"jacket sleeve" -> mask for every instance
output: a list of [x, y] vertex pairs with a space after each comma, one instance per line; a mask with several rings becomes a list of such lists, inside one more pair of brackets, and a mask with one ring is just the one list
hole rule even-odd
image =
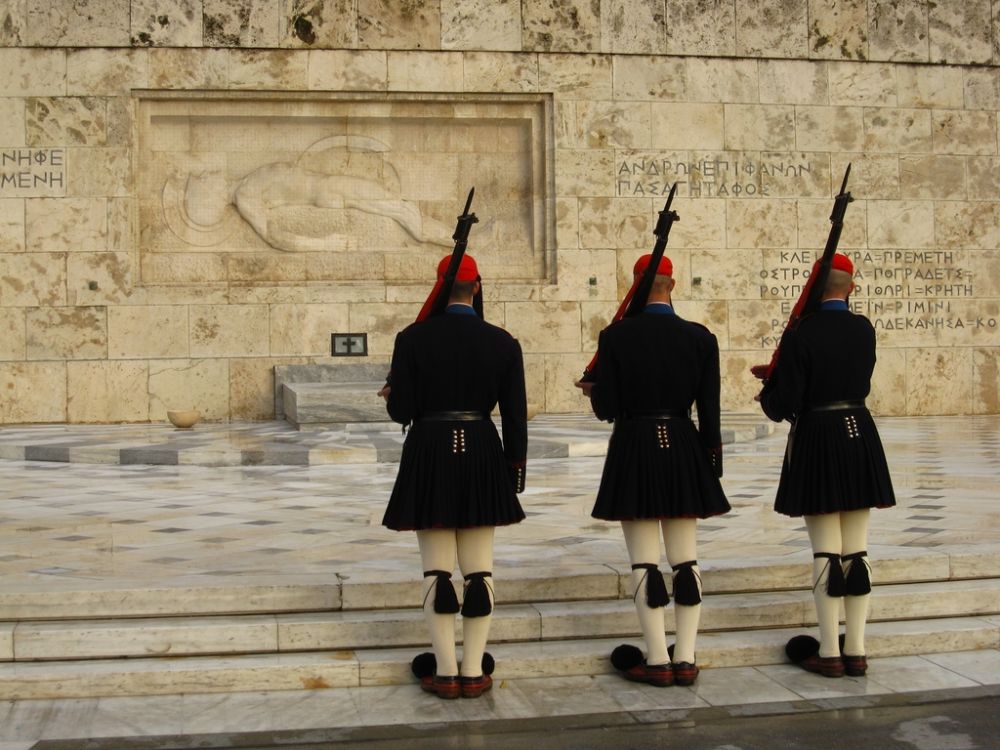
[[778, 422], [786, 419], [791, 420], [802, 410], [804, 404], [807, 370], [799, 340], [794, 330], [787, 330], [780, 340], [778, 361], [773, 373], [761, 392], [760, 401], [764, 413], [772, 420]]
[[612, 421], [618, 415], [619, 407], [619, 384], [617, 380], [617, 370], [613, 363], [614, 354], [606, 329], [599, 334], [598, 352], [599, 354], [593, 375], [594, 384], [591, 391], [591, 405], [595, 415], [599, 419], [606, 421]]
[[405, 425], [409, 424], [414, 416], [416, 405], [415, 380], [414, 376], [415, 366], [411, 339], [405, 330], [396, 335], [390, 369], [391, 377], [391, 387], [386, 406], [388, 414], [393, 421]]
[[717, 339], [713, 334], [707, 333], [706, 347], [703, 365], [703, 373], [696, 396], [699, 438], [709, 458], [717, 477], [723, 476], [720, 404], [721, 381], [720, 376], [720, 359]]
[[509, 368], [499, 384], [499, 403], [502, 425], [503, 448], [515, 492], [520, 493], [525, 487], [527, 440], [527, 410], [525, 380], [522, 351], [519, 342], [512, 338], [512, 352]]

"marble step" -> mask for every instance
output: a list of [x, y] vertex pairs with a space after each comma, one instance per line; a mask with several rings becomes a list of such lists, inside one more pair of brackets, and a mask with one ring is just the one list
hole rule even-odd
[[318, 429], [335, 424], [375, 422], [382, 423], [387, 422], [385, 401], [376, 393], [384, 384], [384, 378], [378, 381], [346, 382], [314, 382], [284, 383], [282, 389], [283, 408], [286, 420], [300, 429]]
[[[131, 657], [168, 657], [197, 655], [319, 651], [415, 646], [427, 642], [422, 613], [418, 608], [341, 612], [177, 618], [179, 617], [16, 623], [11, 633], [10, 658], [22, 661]], [[633, 636], [637, 633], [637, 622], [632, 599], [559, 602], [498, 606], [491, 627], [491, 643]], [[877, 586], [871, 602], [870, 621], [907, 620], [973, 615], [1000, 615], [1000, 579]], [[706, 595], [702, 613], [701, 632], [797, 627], [815, 624], [813, 600], [809, 591]], [[666, 608], [666, 629], [673, 631], [674, 606]], [[463, 619], [457, 618], [460, 640]]]
[[[149, 695], [190, 693], [317, 689], [335, 687], [413, 684], [408, 663], [420, 648], [327, 651], [220, 657], [194, 657], [171, 659], [124, 659], [52, 662], [12, 662], [0, 664], [0, 700]], [[1000, 647], [1000, 617], [965, 617], [914, 621], [870, 623], [867, 633], [867, 647], [872, 660], [872, 674], [878, 671], [878, 657], [975, 650]], [[532, 677], [601, 674], [611, 671], [607, 655], [624, 639], [617, 637], [604, 639], [495, 644], [489, 647], [497, 662], [495, 680]], [[704, 633], [699, 636], [698, 661], [704, 668], [784, 663], [783, 647], [789, 638], [804, 631], [801, 627], [752, 631]]]
[[[255, 584], [207, 585], [186, 579], [141, 587], [93, 587], [82, 581], [70, 588], [41, 590], [29, 585], [19, 588], [7, 586], [0, 593], [0, 609], [4, 621], [235, 614], [263, 614], [305, 611], [360, 610], [421, 606], [417, 572], [401, 576], [394, 572], [358, 570], [319, 581], [314, 578], [291, 582], [285, 577], [268, 581], [257, 578]], [[507, 570], [498, 565], [495, 571], [503, 602], [522, 603], [630, 598], [630, 568], [624, 560], [619, 566], [565, 563], [525, 566]], [[876, 564], [876, 579], [879, 584], [1000, 577], [1000, 550], [982, 544], [974, 548], [871, 551]], [[704, 589], [715, 594], [751, 591], [807, 590], [810, 586], [809, 556], [806, 552], [794, 556], [707, 560], [702, 565]]]

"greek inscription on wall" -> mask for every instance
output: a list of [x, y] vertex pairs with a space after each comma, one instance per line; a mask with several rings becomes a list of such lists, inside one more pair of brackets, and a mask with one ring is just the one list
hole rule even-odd
[[46, 148], [0, 147], [0, 198], [31, 197], [61, 197], [66, 195], [66, 151], [61, 148]]
[[665, 158], [623, 157], [618, 160], [616, 170], [616, 193], [620, 197], [666, 196], [676, 181], [679, 196], [699, 198], [717, 197], [736, 198], [771, 197], [771, 188], [762, 178], [786, 177], [799, 178], [813, 173], [813, 165], [808, 162], [781, 159], [773, 160], [751, 158], [683, 160]]
[[[972, 299], [975, 295], [972, 272], [957, 263], [956, 252], [940, 250], [840, 250], [855, 263], [854, 282], [856, 286], [849, 301], [852, 311], [868, 316], [877, 331], [926, 332], [975, 329], [996, 330], [1000, 324], [995, 316], [970, 315], [958, 308], [960, 301]], [[769, 334], [760, 337], [761, 348], [773, 348], [778, 342], [792, 308], [809, 276], [813, 263], [821, 257], [821, 251], [788, 251], [779, 253], [780, 266], [761, 270], [759, 290], [761, 300], [782, 300], [780, 311], [784, 318], [772, 319]]]

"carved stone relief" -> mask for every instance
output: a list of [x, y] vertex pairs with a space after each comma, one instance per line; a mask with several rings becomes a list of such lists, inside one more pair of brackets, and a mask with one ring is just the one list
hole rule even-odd
[[454, 218], [469, 187], [477, 187], [476, 210], [481, 219], [470, 238], [470, 248], [497, 268], [497, 279], [546, 279], [549, 214], [546, 99], [532, 95], [457, 102], [381, 96], [376, 100], [254, 99], [160, 95], [148, 92], [141, 95], [137, 174], [142, 284], [191, 282], [191, 262], [207, 270], [202, 280], [212, 282], [290, 282], [358, 279], [357, 261], [365, 257], [378, 272], [362, 276], [404, 281], [425, 277], [424, 257], [432, 260], [453, 245]]

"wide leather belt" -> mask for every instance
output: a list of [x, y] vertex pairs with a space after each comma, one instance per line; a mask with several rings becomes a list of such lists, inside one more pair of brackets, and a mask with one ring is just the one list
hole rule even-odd
[[686, 419], [690, 418], [690, 414], [688, 410], [655, 410], [657, 411], [635, 412], [631, 412], [625, 415], [625, 419], [636, 420], [658, 420], [681, 419]]
[[838, 411], [842, 410], [866, 408], [865, 400], [843, 400], [816, 404], [806, 407], [805, 412], [815, 412]]
[[419, 416], [416, 421], [480, 421], [489, 418], [484, 413], [476, 411], [442, 411], [440, 412], [431, 412], [425, 413]]

